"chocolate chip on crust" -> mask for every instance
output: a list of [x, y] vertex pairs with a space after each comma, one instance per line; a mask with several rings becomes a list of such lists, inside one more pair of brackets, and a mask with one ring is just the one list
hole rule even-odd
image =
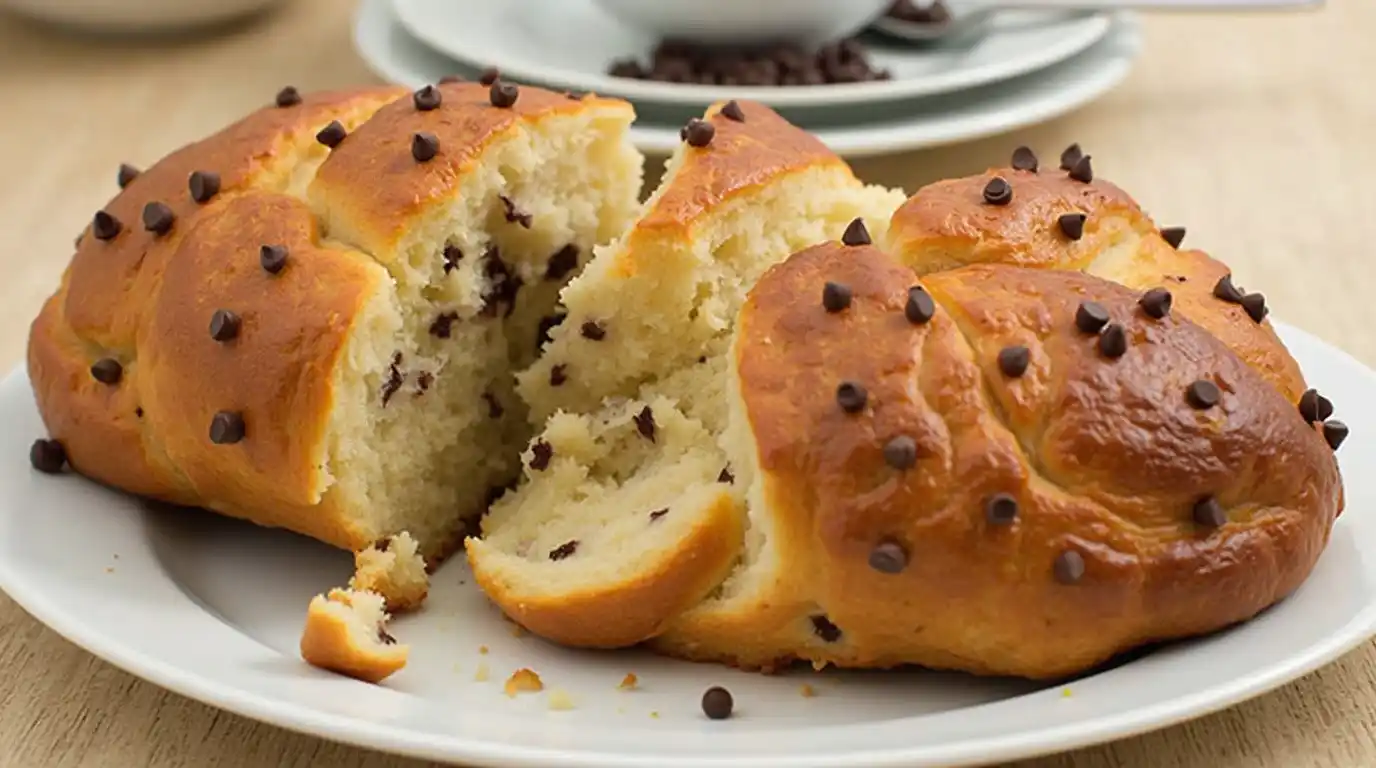
[[440, 107], [442, 103], [442, 96], [439, 90], [433, 85], [427, 85], [413, 93], [413, 104], [418, 111], [431, 111]]
[[887, 442], [883, 449], [883, 454], [886, 464], [892, 468], [901, 471], [910, 469], [916, 464], [918, 453], [916, 441], [910, 436], [898, 436]]
[[843, 411], [853, 414], [863, 410], [867, 401], [867, 391], [863, 386], [857, 383], [847, 381], [840, 384], [837, 389], [836, 396], [837, 402]]
[[176, 218], [172, 209], [162, 202], [153, 201], [146, 204], [143, 209], [141, 218], [145, 229], [159, 236], [164, 235], [171, 231]]
[[699, 118], [692, 118], [681, 130], [681, 139], [686, 142], [689, 146], [697, 148], [704, 148], [710, 145], [715, 136], [715, 128], [713, 124]]
[[218, 309], [212, 315], [209, 326], [209, 331], [212, 339], [221, 342], [226, 342], [236, 338], [239, 334], [242, 322], [239, 316], [230, 310]]
[[118, 236], [123, 229], [123, 224], [116, 217], [101, 209], [93, 215], [92, 234], [99, 240], [106, 241], [111, 240]]
[[892, 541], [882, 541], [869, 553], [868, 564], [873, 570], [887, 574], [897, 574], [904, 570], [908, 563], [908, 556], [906, 551], [899, 543]]
[[736, 100], [730, 100], [720, 110], [721, 115], [733, 121], [743, 123], [746, 119], [742, 109]]
[[926, 324], [935, 316], [935, 302], [929, 293], [920, 286], [909, 287], [905, 309], [905, 315], [909, 322], [916, 325]]
[[1014, 170], [1033, 172], [1037, 172], [1039, 165], [1038, 159], [1033, 151], [1028, 146], [1019, 146], [1013, 151], [1011, 159], [1011, 166]]
[[1128, 346], [1126, 331], [1122, 325], [1110, 322], [1099, 336], [1098, 347], [1101, 354], [1108, 358], [1117, 358], [1126, 353]]
[[220, 411], [213, 416], [210, 427], [209, 435], [212, 443], [221, 445], [239, 443], [245, 436], [246, 431], [244, 421], [241, 414], [231, 411]]
[[1083, 236], [1085, 222], [1087, 221], [1087, 215], [1082, 213], [1069, 213], [1061, 215], [1057, 219], [1057, 224], [1059, 229], [1069, 240], [1076, 241], [1080, 240]]
[[828, 313], [838, 313], [850, 307], [852, 300], [852, 292], [850, 288], [843, 284], [828, 281], [824, 286], [822, 294], [822, 304]]
[[1234, 285], [1231, 274], [1224, 274], [1216, 283], [1213, 290], [1213, 295], [1217, 298], [1230, 303], [1241, 303], [1244, 297], [1243, 291]]
[[997, 359], [1000, 370], [1007, 378], [1018, 378], [1024, 375], [1030, 364], [1030, 350], [1025, 346], [1019, 345], [1007, 346], [999, 352]]
[[1073, 143], [1063, 151], [1060, 157], [1060, 170], [1071, 171], [1083, 156], [1082, 149], [1078, 143]]
[[67, 461], [65, 449], [60, 441], [49, 439], [38, 439], [31, 445], [30, 454], [30, 461], [34, 469], [47, 474], [56, 474], [61, 472]]
[[984, 202], [991, 205], [1002, 206], [1009, 204], [1013, 197], [1013, 191], [1011, 185], [1001, 177], [995, 177], [988, 182], [982, 192]]
[[863, 218], [855, 218], [847, 227], [842, 236], [842, 241], [843, 245], [852, 247], [868, 245], [872, 244], [872, 239], [864, 222]]
[[275, 103], [277, 107], [284, 108], [296, 106], [302, 103], [302, 98], [297, 88], [289, 85], [280, 90], [275, 97]]
[[1062, 584], [1070, 585], [1079, 582], [1085, 574], [1085, 563], [1082, 555], [1074, 550], [1066, 550], [1056, 557], [1053, 570], [1055, 579]]
[[839, 641], [842, 635], [841, 630], [824, 615], [817, 614], [810, 617], [813, 628], [814, 634], [825, 642], [832, 643]]
[[1110, 322], [1110, 316], [1107, 309], [1100, 303], [1092, 301], [1086, 301], [1081, 303], [1077, 309], [1075, 320], [1076, 327], [1081, 331], [1088, 334], [1097, 334]]
[[416, 161], [422, 163], [427, 162], [435, 158], [439, 152], [439, 140], [434, 134], [426, 132], [418, 132], [413, 134], [411, 146], [411, 154]]
[[1069, 172], [1069, 177], [1074, 180], [1087, 184], [1093, 181], [1093, 174], [1090, 155], [1084, 155], [1077, 161]]
[[123, 369], [121, 364], [113, 358], [103, 358], [95, 362], [90, 368], [90, 372], [93, 378], [104, 384], [113, 386], [119, 383], [122, 377]]
[[571, 556], [576, 553], [579, 543], [578, 539], [572, 539], [560, 545], [548, 553], [548, 558], [552, 561], [559, 561]]
[[1269, 310], [1266, 306], [1264, 296], [1259, 293], [1251, 293], [1243, 296], [1239, 303], [1241, 304], [1248, 315], [1253, 321], [1259, 324], [1263, 321], [1269, 312]]
[[279, 274], [286, 266], [289, 254], [288, 249], [282, 245], [263, 245], [260, 249], [260, 265], [264, 271], [274, 275]]
[[1173, 298], [1168, 289], [1157, 287], [1148, 290], [1141, 297], [1138, 302], [1144, 313], [1155, 319], [1162, 319], [1168, 315], [1172, 306]]
[[1345, 423], [1338, 420], [1329, 420], [1324, 423], [1322, 429], [1324, 438], [1332, 450], [1336, 451], [1345, 440], [1349, 433], [1349, 428]]
[[1198, 526], [1208, 528], [1219, 528], [1227, 522], [1226, 513], [1219, 502], [1213, 496], [1207, 496], [1198, 500], [1192, 507], [1192, 518]]
[[1160, 235], [1172, 248], [1178, 249], [1183, 241], [1186, 231], [1186, 227], [1169, 227], [1158, 230]]
[[140, 170], [133, 166], [127, 163], [120, 163], [117, 174], [117, 184], [122, 189], [126, 187], [136, 178], [140, 175]]
[[497, 80], [491, 83], [489, 90], [489, 100], [494, 107], [503, 108], [512, 108], [519, 99], [519, 87], [513, 83]]
[[347, 131], [342, 124], [337, 119], [329, 123], [316, 134], [316, 138], [319, 143], [331, 149], [333, 149], [340, 145], [347, 137]]
[[188, 178], [189, 192], [193, 200], [200, 204], [209, 203], [221, 190], [221, 180], [218, 173], [211, 171], [199, 171], [192, 172]]
[[1319, 394], [1317, 390], [1311, 388], [1305, 391], [1301, 396], [1298, 402], [1299, 412], [1306, 421], [1310, 423], [1326, 421], [1332, 415], [1334, 410], [1332, 402], [1327, 398]]
[[1205, 410], [1216, 406], [1221, 398], [1221, 392], [1218, 386], [1212, 381], [1201, 379], [1190, 383], [1186, 389], [1186, 401], [1194, 408], [1198, 410]]
[[984, 506], [986, 519], [990, 524], [999, 525], [1009, 525], [1016, 519], [1019, 509], [1017, 501], [1010, 493], [996, 493], [987, 498]]

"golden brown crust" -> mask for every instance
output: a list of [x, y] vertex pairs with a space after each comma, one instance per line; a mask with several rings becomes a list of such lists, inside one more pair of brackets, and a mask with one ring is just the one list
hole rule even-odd
[[[887, 237], [887, 250], [922, 275], [972, 264], [1000, 264], [1087, 272], [1139, 290], [1160, 286], [1171, 290], [1177, 311], [1213, 333], [1296, 403], [1305, 386], [1299, 370], [1268, 322], [1255, 323], [1239, 305], [1223, 305], [1211, 295], [1218, 278], [1230, 271], [1200, 251], [1178, 251], [1160, 237], [1157, 226], [1123, 190], [1099, 178], [1087, 184], [1071, 179], [1066, 172], [1050, 169], [1033, 172], [996, 167], [978, 175], [936, 182], [920, 189], [894, 215]], [[1005, 205], [991, 205], [984, 200], [985, 185], [998, 176], [1011, 184], [1012, 200]], [[1082, 237], [1074, 241], [1057, 224], [1063, 214], [1085, 214]]]
[[300, 644], [301, 657], [313, 666], [375, 684], [380, 682], [406, 666], [409, 652], [408, 645], [385, 644], [381, 637], [376, 639], [360, 637], [360, 629], [352, 613], [351, 601], [354, 594], [344, 590], [334, 589], [327, 595], [317, 595], [310, 603]]
[[[443, 100], [436, 110], [419, 111], [408, 98], [384, 106], [333, 150], [321, 166], [311, 187], [311, 199], [322, 209], [334, 233], [380, 257], [390, 252], [405, 223], [437, 204], [452, 199], [459, 185], [489, 146], [515, 133], [522, 124], [598, 108], [624, 114], [633, 110], [626, 102], [588, 95], [578, 99], [536, 88], [520, 87], [517, 101], [510, 109], [491, 105], [489, 86], [467, 82], [437, 86]], [[412, 137], [419, 132], [432, 134], [438, 141], [439, 153], [428, 162], [417, 162], [412, 153]], [[359, 179], [388, 179], [386, 184], [358, 184]]]
[[551, 563], [544, 591], [535, 591], [515, 582], [502, 568], [502, 556], [481, 551], [492, 546], [480, 539], [468, 539], [467, 546], [475, 580], [491, 600], [518, 624], [548, 640], [570, 646], [594, 648], [617, 648], [635, 645], [658, 634], [670, 621], [700, 601], [727, 576], [742, 546], [742, 516], [734, 499], [725, 491], [715, 491], [699, 510], [681, 510], [695, 521], [671, 546], [668, 556], [657, 560], [653, 569], [635, 572], [622, 581], [599, 583], [596, 589], [572, 590], [558, 582], [557, 563]]
[[[827, 244], [796, 255], [758, 284], [741, 316], [736, 349], [742, 394], [756, 442], [765, 502], [777, 536], [778, 587], [758, 602], [793, 606], [756, 619], [751, 609], [694, 622], [690, 612], [658, 644], [672, 653], [767, 668], [789, 656], [848, 666], [890, 666], [904, 663], [1043, 678], [1078, 672], [1141, 643], [1209, 632], [1250, 617], [1293, 591], [1306, 577], [1326, 542], [1342, 494], [1336, 463], [1326, 443], [1290, 402], [1211, 334], [1178, 314], [1154, 321], [1137, 306], [1138, 293], [1090, 276], [986, 265], [931, 275], [922, 281], [937, 301], [936, 317], [924, 325], [911, 324], [903, 311], [914, 275], [877, 250]], [[1110, 360], [1073, 322], [1077, 306], [1086, 298], [1101, 302], [1127, 331], [1128, 352]], [[886, 540], [905, 549], [909, 565], [899, 574], [880, 573], [868, 564], [872, 550]], [[915, 467], [900, 471], [885, 463], [884, 445], [899, 435], [914, 438], [919, 450]], [[993, 493], [1010, 493], [1020, 505], [1015, 523], [1000, 526], [986, 520], [985, 503]], [[1201, 411], [1187, 403], [1185, 388], [1198, 378], [1216, 382], [1223, 394], [1220, 405]], [[1218, 499], [1229, 522], [1215, 531], [1193, 522], [1192, 505], [1206, 495]], [[1012, 379], [999, 370], [998, 352], [1010, 344], [1027, 346], [1031, 362], [1024, 376]], [[827, 314], [819, 301], [826, 280], [848, 284], [855, 298], [846, 312]], [[848, 415], [837, 406], [836, 388], [845, 379], [869, 390], [864, 412]], [[1057, 557], [1073, 549], [1084, 561], [1084, 577], [1073, 585], [1055, 578]], [[811, 615], [824, 615], [841, 635], [829, 643], [812, 625]]]

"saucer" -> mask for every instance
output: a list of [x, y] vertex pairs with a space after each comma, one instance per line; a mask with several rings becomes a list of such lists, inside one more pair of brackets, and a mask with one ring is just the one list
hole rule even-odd
[[[1140, 28], [1134, 16], [1124, 14], [1115, 16], [1103, 39], [1078, 56], [1037, 73], [973, 91], [901, 102], [824, 110], [779, 110], [786, 118], [811, 131], [838, 154], [851, 158], [939, 146], [1002, 133], [1055, 118], [1095, 100], [1122, 81], [1131, 69], [1141, 47]], [[413, 39], [394, 14], [389, 0], [362, 0], [355, 23], [355, 46], [362, 59], [384, 80], [417, 88], [452, 73], [475, 77], [476, 70], [453, 61]], [[633, 141], [644, 152], [667, 155], [679, 144], [679, 128], [689, 116], [699, 115], [706, 103], [677, 106], [636, 102], [638, 119], [631, 131]], [[532, 84], [553, 87], [558, 85], [539, 82]]]
[[689, 105], [697, 107], [728, 98], [746, 98], [777, 107], [825, 107], [906, 100], [955, 92], [999, 82], [1036, 71], [1078, 55], [1107, 35], [1111, 23], [1109, 15], [1056, 12], [1012, 11], [997, 16], [984, 35], [948, 45], [921, 48], [878, 42], [870, 48], [873, 67], [892, 71], [892, 80], [848, 84], [778, 87], [679, 84], [610, 77], [604, 73], [612, 60], [630, 57], [645, 60], [658, 41], [655, 37], [616, 20], [590, 0], [502, 0], [391, 0], [396, 16], [412, 36], [452, 59], [477, 68], [496, 66], [507, 78], [618, 97], [642, 103]]

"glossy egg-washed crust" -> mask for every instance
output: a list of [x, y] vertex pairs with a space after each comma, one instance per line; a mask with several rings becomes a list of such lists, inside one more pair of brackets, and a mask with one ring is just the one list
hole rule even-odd
[[[1154, 320], [1137, 305], [1141, 292], [1084, 274], [987, 264], [930, 274], [919, 281], [936, 301], [935, 317], [918, 325], [904, 315], [910, 287], [920, 284], [912, 270], [876, 248], [825, 244], [793, 256], [758, 283], [740, 317], [735, 348], [740, 394], [754, 436], [764, 507], [750, 514], [769, 517], [770, 555], [785, 565], [757, 600], [731, 613], [691, 614], [657, 641], [661, 651], [768, 670], [796, 658], [845, 666], [882, 667], [904, 664], [1041, 678], [1077, 673], [1139, 644], [1209, 632], [1249, 618], [1298, 588], [1318, 558], [1341, 506], [1341, 483], [1332, 450], [1286, 395], [1212, 333], [1179, 311]], [[1083, 300], [1099, 301], [1127, 331], [1128, 350], [1116, 359], [1100, 354], [1097, 336], [1077, 329], [1075, 311]], [[885, 462], [883, 446], [900, 435], [915, 439], [919, 459], [901, 471]], [[1222, 402], [1204, 411], [1190, 405], [1185, 388], [1201, 378], [1219, 385]], [[907, 553], [900, 573], [883, 573], [870, 565], [871, 552], [886, 541]], [[1019, 513], [1010, 525], [989, 522], [985, 502], [999, 492], [1016, 498]], [[1228, 521], [1217, 530], [1196, 524], [1191, 509], [1206, 496], [1221, 503]], [[1031, 362], [1022, 377], [1008, 377], [997, 364], [1000, 349], [1027, 346]], [[849, 285], [854, 301], [845, 312], [828, 313], [820, 301], [827, 281]], [[851, 415], [837, 405], [837, 386], [854, 381], [869, 391], [865, 409]], [[1084, 576], [1069, 584], [1056, 578], [1056, 560], [1072, 550], [1084, 560]], [[840, 630], [829, 642], [813, 626], [818, 615]], [[1233, 308], [1215, 299], [1215, 313]]]
[[[124, 226], [114, 239], [99, 240], [88, 226], [59, 287], [32, 325], [28, 349], [29, 375], [48, 433], [63, 444], [72, 468], [98, 481], [134, 493], [293, 530], [356, 551], [373, 542], [324, 475], [324, 434], [334, 399], [332, 373], [358, 312], [389, 277], [384, 263], [322, 235], [320, 207], [355, 247], [383, 254], [406, 222], [449, 197], [486, 147], [517, 129], [519, 123], [591, 108], [631, 109], [624, 103], [523, 89], [514, 108], [492, 107], [484, 85], [461, 83], [441, 86], [441, 108], [420, 112], [405, 89], [375, 88], [307, 95], [299, 104], [265, 107], [210, 137], [179, 150], [140, 174], [103, 208]], [[236, 444], [218, 445], [209, 441], [210, 420], [219, 411], [242, 412], [247, 436]], [[208, 325], [215, 310], [229, 309], [243, 318], [239, 337], [224, 344], [211, 339]], [[143, 229], [143, 206], [156, 200], [169, 206], [176, 216], [172, 229], [162, 236]], [[188, 179], [195, 171], [218, 173], [220, 192], [203, 204], [192, 199]], [[429, 163], [416, 163], [410, 152], [411, 135], [431, 131], [440, 141], [440, 154]], [[260, 247], [286, 245], [290, 255], [286, 268], [274, 276], [260, 266]], [[91, 365], [106, 357], [121, 362], [124, 375], [114, 386], [93, 379]], [[316, 141], [316, 133], [337, 119], [350, 133], [333, 151]], [[321, 161], [311, 192], [317, 208], [298, 198], [300, 174]], [[423, 543], [432, 557], [462, 542], [457, 530], [452, 541]]]

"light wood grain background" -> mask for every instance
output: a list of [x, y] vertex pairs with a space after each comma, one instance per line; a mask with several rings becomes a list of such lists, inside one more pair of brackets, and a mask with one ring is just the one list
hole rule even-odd
[[[970, 173], [1002, 161], [1013, 146], [1025, 142], [1049, 157], [1074, 140], [1094, 154], [1096, 172], [1131, 190], [1162, 223], [1188, 225], [1188, 242], [1231, 262], [1242, 284], [1265, 291], [1276, 315], [1332, 341], [1371, 365], [1376, 360], [1376, 197], [1376, 1], [1342, 0], [1318, 14], [1259, 17], [1161, 17], [1148, 20], [1146, 55], [1126, 84], [1093, 106], [1038, 128], [962, 146], [861, 162], [856, 167], [868, 179], [911, 189], [940, 176]], [[211, 36], [152, 44], [81, 40], [0, 16], [0, 338], [0, 362], [6, 367], [21, 361], [28, 323], [56, 282], [77, 232], [114, 191], [115, 168], [123, 160], [142, 165], [265, 102], [286, 82], [310, 89], [369, 82], [373, 78], [350, 49], [351, 0], [293, 0], [277, 13]], [[319, 766], [413, 768], [423, 764], [333, 744], [226, 714], [154, 687], [101, 662], [50, 632], [0, 595], [0, 766]], [[1376, 649], [1369, 644], [1325, 669], [1259, 700], [1184, 725], [1105, 746], [1019, 764], [1015, 768], [1187, 768], [1376, 766]]]

